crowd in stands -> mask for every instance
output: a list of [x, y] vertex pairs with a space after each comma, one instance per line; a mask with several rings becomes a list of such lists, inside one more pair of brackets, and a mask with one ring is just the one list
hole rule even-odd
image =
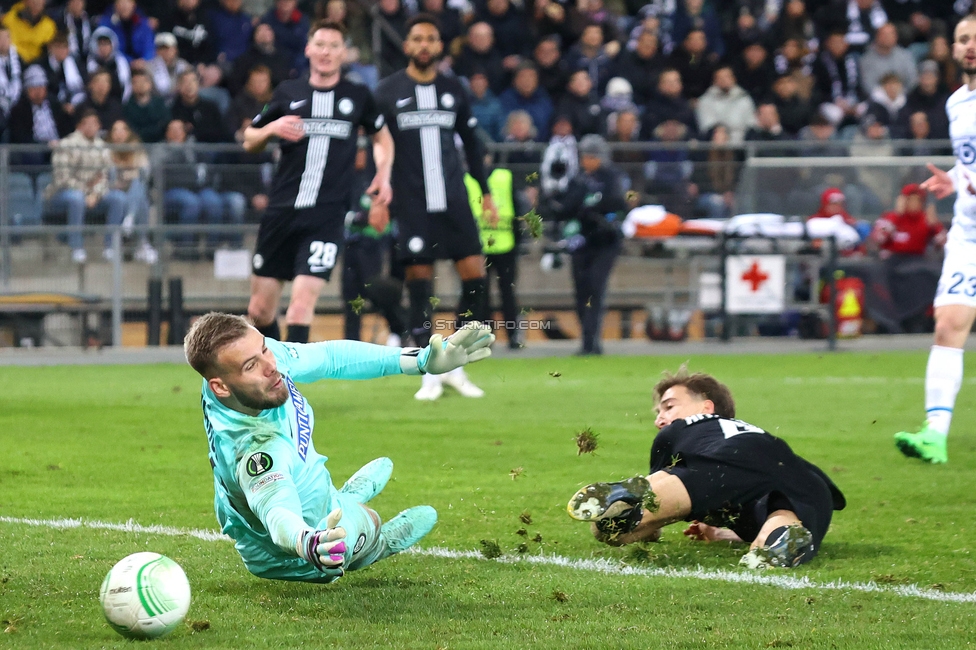
[[[914, 153], [932, 153], [926, 142], [948, 138], [944, 101], [959, 83], [951, 52], [952, 29], [960, 17], [973, 9], [971, 0], [425, 0], [346, 0], [139, 0], [23, 0], [5, 8], [0, 24], [0, 140], [14, 144], [103, 143], [121, 122], [131, 147], [152, 143], [234, 143], [280, 81], [305, 73], [304, 48], [311, 19], [328, 18], [347, 25], [349, 50], [348, 73], [369, 85], [407, 64], [398, 41], [410, 15], [423, 10], [438, 17], [446, 45], [441, 71], [464, 78], [485, 138], [497, 142], [550, 142], [601, 134], [611, 143], [709, 141], [720, 145], [798, 140], [794, 155], [832, 154], [831, 142], [845, 139], [872, 144], [896, 138], [915, 141]], [[727, 150], [707, 153], [708, 169], [695, 171], [682, 150], [644, 151], [614, 150], [615, 163], [641, 163], [647, 187], [684, 188], [674, 212], [716, 215], [730, 211], [735, 183]], [[259, 211], [267, 199], [254, 179], [222, 179], [189, 172], [205, 160], [172, 160], [185, 168], [183, 184], [165, 188], [166, 206], [182, 222], [238, 223], [249, 206]], [[148, 172], [118, 168], [103, 191], [83, 198], [81, 212], [103, 206], [109, 220], [144, 221]], [[37, 189], [68, 212], [70, 222], [77, 222], [78, 196], [67, 202], [55, 156], [54, 185]], [[99, 124], [91, 138], [81, 126], [82, 119], [94, 115]], [[541, 157], [515, 155], [507, 161], [540, 163]], [[268, 158], [240, 155], [239, 162], [268, 163]], [[24, 154], [19, 163], [50, 163]], [[74, 245], [77, 261], [84, 261], [84, 250]], [[121, 209], [112, 202], [128, 195]]]

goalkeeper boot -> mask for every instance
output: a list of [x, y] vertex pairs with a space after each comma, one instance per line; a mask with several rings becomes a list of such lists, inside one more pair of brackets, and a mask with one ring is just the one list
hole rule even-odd
[[378, 559], [383, 559], [397, 553], [404, 551], [415, 544], [427, 534], [433, 528], [437, 521], [437, 514], [435, 509], [429, 506], [416, 506], [403, 511], [381, 526], [380, 537], [385, 546]]
[[594, 521], [628, 516], [635, 509], [642, 509], [649, 500], [652, 505], [655, 497], [648, 481], [643, 476], [636, 476], [620, 482], [591, 484], [578, 491], [570, 500], [567, 506], [567, 511], [572, 518], [583, 521]]
[[368, 463], [361, 468], [351, 477], [345, 483], [340, 489], [340, 493], [351, 495], [358, 503], [365, 504], [379, 494], [384, 488], [391, 476], [393, 464], [389, 458], [381, 457]]
[[443, 383], [453, 388], [464, 397], [473, 398], [479, 398], [484, 396], [484, 391], [474, 384], [467, 376], [463, 368], [457, 368], [441, 376]]
[[792, 568], [812, 559], [814, 555], [814, 548], [812, 535], [809, 530], [799, 524], [794, 524], [777, 528], [769, 534], [764, 545], [750, 549], [740, 560], [740, 566], [756, 570], [764, 570], [772, 567], [781, 568]]
[[895, 434], [895, 443], [899, 450], [907, 457], [919, 458], [924, 461], [934, 464], [943, 464], [947, 462], [947, 435], [934, 429], [926, 422], [918, 433], [906, 432], [899, 432]]

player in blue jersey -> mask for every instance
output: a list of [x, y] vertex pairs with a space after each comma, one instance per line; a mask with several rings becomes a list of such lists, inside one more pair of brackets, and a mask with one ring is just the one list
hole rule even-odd
[[488, 327], [472, 321], [446, 340], [435, 334], [426, 348], [392, 348], [351, 341], [334, 341], [311, 344], [283, 343], [263, 336], [244, 317], [212, 312], [195, 321], [183, 342], [188, 363], [203, 376], [202, 402], [215, 488], [215, 509], [223, 532], [233, 538], [248, 570], [261, 578], [331, 583], [347, 570], [359, 569], [412, 546], [432, 529], [438, 516], [430, 506], [411, 507], [382, 525], [377, 513], [364, 505], [385, 487], [393, 468], [389, 458], [380, 458], [366, 465], [337, 490], [333, 485], [324, 457], [316, 452], [312, 439], [315, 418], [311, 407], [294, 384], [325, 379], [366, 379], [398, 374], [440, 374], [490, 356], [490, 344], [495, 340]]

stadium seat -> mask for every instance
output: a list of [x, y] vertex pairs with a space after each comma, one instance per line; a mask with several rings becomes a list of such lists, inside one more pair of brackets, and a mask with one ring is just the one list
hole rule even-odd
[[8, 180], [7, 196], [8, 204], [8, 211], [12, 225], [17, 226], [35, 225], [39, 223], [40, 217], [39, 208], [34, 189], [34, 184], [29, 176], [23, 173], [10, 173]]

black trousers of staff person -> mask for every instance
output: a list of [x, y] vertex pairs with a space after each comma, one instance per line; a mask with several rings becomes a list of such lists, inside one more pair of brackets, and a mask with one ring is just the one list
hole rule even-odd
[[604, 245], [593, 245], [587, 244], [572, 253], [571, 260], [575, 294], [576, 310], [582, 330], [582, 347], [580, 352], [584, 354], [602, 354], [601, 338], [602, 324], [605, 311], [605, 300], [608, 280], [616, 260], [621, 251], [622, 244], [617, 241]]
[[515, 248], [507, 253], [491, 255], [486, 255], [486, 272], [490, 284], [492, 275], [496, 278], [496, 282], [501, 299], [501, 308], [509, 347], [518, 348], [521, 342], [517, 326], [519, 311], [515, 291], [517, 272], [518, 250]]

